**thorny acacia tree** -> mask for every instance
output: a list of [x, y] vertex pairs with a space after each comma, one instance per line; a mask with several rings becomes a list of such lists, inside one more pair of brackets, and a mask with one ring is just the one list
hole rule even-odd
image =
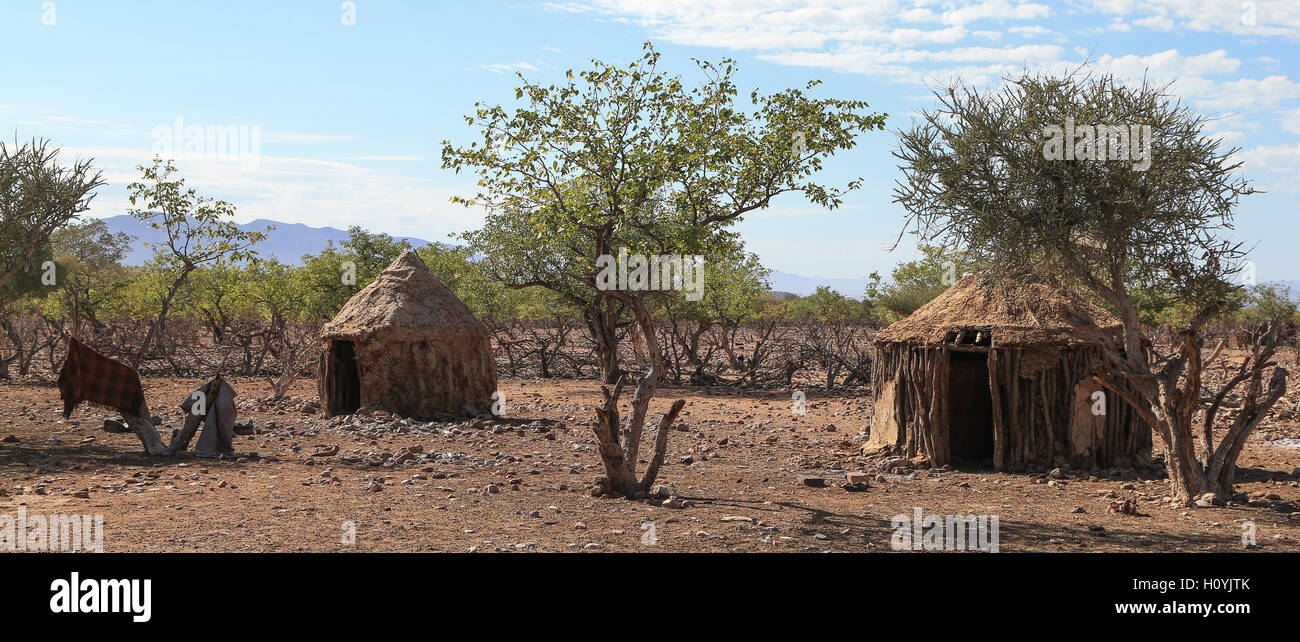
[[51, 233], [75, 220], [78, 215], [88, 209], [95, 189], [104, 184], [99, 171], [93, 171], [90, 159], [74, 161], [69, 167], [59, 163], [59, 149], [50, 147], [47, 140], [35, 139], [30, 142], [10, 146], [0, 143], [0, 290], [22, 270], [29, 268], [33, 256], [48, 244]]
[[[976, 260], [1005, 271], [1029, 270], [1051, 274], [1104, 300], [1124, 323], [1122, 337], [1112, 337], [1085, 318], [1071, 321], [1104, 344], [1105, 359], [1097, 382], [1132, 405], [1162, 440], [1175, 502], [1186, 504], [1208, 492], [1230, 497], [1237, 455], [1247, 436], [1285, 389], [1285, 370], [1276, 367], [1266, 384], [1262, 381], [1275, 345], [1260, 345], [1207, 410], [1204, 421], [1213, 422], [1215, 408], [1231, 388], [1245, 383], [1245, 401], [1237, 418], [1217, 446], [1206, 435], [1198, 460], [1193, 425], [1202, 403], [1202, 326], [1226, 309], [1245, 252], [1227, 237], [1239, 197], [1255, 191], [1237, 174], [1232, 151], [1220, 151], [1220, 141], [1201, 135], [1207, 118], [1182, 105], [1164, 85], [1132, 84], [1082, 68], [1064, 76], [1025, 72], [993, 90], [981, 91], [959, 84], [937, 90], [938, 108], [925, 112], [911, 129], [901, 133], [897, 157], [904, 175], [895, 189], [895, 198], [908, 212], [907, 225], [924, 241], [939, 240], [949, 249], [967, 249]], [[1080, 126], [1102, 123], [1151, 126], [1151, 163], [1147, 171], [1138, 171], [1133, 160], [1047, 160], [1048, 126], [1063, 127], [1068, 117]], [[1196, 311], [1167, 355], [1144, 346], [1134, 291], [1158, 292]]]
[[153, 229], [164, 231], [165, 239], [154, 250], [156, 263], [165, 269], [170, 282], [162, 297], [157, 315], [151, 324], [135, 356], [133, 365], [138, 369], [148, 355], [154, 337], [163, 329], [174, 301], [191, 274], [200, 267], [222, 260], [241, 261], [257, 255], [250, 247], [265, 238], [265, 232], [240, 230], [233, 221], [235, 207], [227, 202], [201, 196], [192, 188], [186, 188], [184, 179], [171, 177], [177, 171], [172, 163], [156, 157], [151, 167], [139, 166], [143, 178], [128, 186], [131, 204], [136, 207], [128, 211], [132, 216]]
[[[519, 266], [536, 260], [555, 268], [549, 272], [598, 301], [622, 304], [647, 348], [649, 367], [637, 382], [627, 427], [621, 430], [618, 402], [625, 380], [605, 389], [605, 404], [596, 410], [599, 422], [595, 429], [610, 491], [632, 497], [640, 496], [653, 482], [664, 457], [668, 430], [685, 401], [679, 399], [661, 419], [644, 476], [637, 477], [638, 451], [649, 404], [665, 370], [651, 316], [651, 298], [666, 293], [598, 288], [596, 261], [600, 255], [614, 256], [625, 246], [630, 253], [717, 255], [736, 241], [725, 229], [749, 213], [764, 209], [780, 194], [800, 193], [815, 204], [834, 209], [844, 193], [859, 186], [857, 179], [841, 189], [818, 184], [811, 177], [834, 152], [854, 147], [858, 133], [883, 128], [884, 115], [864, 113], [866, 102], [812, 98], [807, 94], [817, 83], [768, 95], [751, 93], [752, 113], [737, 107], [733, 61], [695, 61], [704, 79], [691, 89], [680, 78], [657, 70], [660, 55], [647, 43], [643, 57], [621, 68], [593, 60], [593, 67], [559, 85], [544, 86], [522, 79], [515, 96], [526, 103], [511, 113], [499, 106], [480, 105], [467, 122], [482, 129], [483, 143], [460, 148], [444, 142], [443, 167], [472, 170], [480, 176], [480, 190], [474, 199], [455, 199], [465, 204], [483, 204], [490, 210], [483, 229], [469, 237], [486, 259], [504, 266]], [[494, 271], [524, 286], [533, 272]], [[537, 282], [539, 286], [560, 290], [558, 282]]]

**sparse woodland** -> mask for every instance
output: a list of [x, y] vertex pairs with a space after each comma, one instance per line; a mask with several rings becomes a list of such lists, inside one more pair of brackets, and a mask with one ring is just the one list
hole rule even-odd
[[[647, 47], [644, 58], [622, 68], [597, 63], [560, 86], [520, 85], [518, 109], [481, 105], [469, 119], [485, 139], [467, 147], [444, 145], [444, 166], [477, 174], [484, 189], [462, 202], [489, 207], [485, 226], [462, 235], [463, 244], [415, 247], [354, 226], [346, 242], [303, 257], [266, 258], [257, 253], [266, 232], [242, 232], [233, 226], [236, 208], [186, 189], [179, 169], [159, 158], [131, 187], [138, 220], [167, 231], [169, 242], [142, 265], [124, 264], [135, 239], [109, 233], [102, 221], [79, 217], [102, 182], [91, 160], [63, 159], [47, 140], [0, 149], [0, 380], [53, 380], [70, 335], [150, 376], [204, 378], [219, 373], [265, 378], [276, 397], [315, 373], [319, 328], [398, 254], [412, 248], [490, 329], [498, 372], [514, 378], [596, 379], [607, 385], [595, 429], [612, 491], [634, 496], [653, 483], [679, 403], [658, 420], [647, 417], [649, 403], [662, 384], [749, 389], [871, 389], [874, 332], [937, 296], [960, 273], [997, 267], [1045, 269], [1126, 322], [1121, 344], [1107, 338], [1107, 388], [1142, 391], [1132, 402], [1157, 431], [1178, 499], [1231, 494], [1236, 452], [1285, 391], [1286, 368], [1296, 368], [1296, 306], [1290, 293], [1270, 285], [1243, 287], [1232, 281], [1241, 246], [1204, 232], [1228, 229], [1234, 204], [1250, 187], [1231, 181], [1226, 152], [1198, 138], [1202, 121], [1155, 87], [1127, 90], [1106, 79], [1024, 77], [1009, 90], [1032, 117], [1012, 122], [964, 87], [937, 96], [940, 107], [901, 139], [898, 156], [906, 173], [897, 195], [920, 242], [921, 258], [900, 263], [887, 278], [874, 273], [865, 292], [839, 293], [824, 287], [805, 297], [769, 292], [768, 272], [729, 227], [743, 216], [760, 215], [777, 195], [790, 194], [832, 209], [858, 184], [822, 185], [813, 178], [824, 163], [885, 123], [863, 103], [813, 97], [815, 86], [741, 98], [731, 79], [733, 62], [700, 63], [705, 82], [695, 88], [655, 69], [659, 54]], [[1065, 170], [1035, 157], [1030, 122], [1055, 119], [1077, 105], [1154, 117], [1185, 160], [1136, 177], [1120, 168]], [[689, 302], [678, 293], [596, 288], [596, 257], [622, 247], [645, 253], [703, 255], [706, 267], [704, 298]], [[657, 432], [648, 470], [637, 476], [637, 451], [646, 422]], [[995, 210], [1006, 184], [1039, 196]], [[624, 389], [633, 390], [632, 416], [620, 419], [617, 403]], [[1045, 163], [1038, 172], [1006, 173], [1032, 162]], [[1085, 186], [1091, 200], [1065, 199]], [[988, 166], [970, 159], [1005, 158]], [[1226, 430], [1215, 444], [1213, 426]]]

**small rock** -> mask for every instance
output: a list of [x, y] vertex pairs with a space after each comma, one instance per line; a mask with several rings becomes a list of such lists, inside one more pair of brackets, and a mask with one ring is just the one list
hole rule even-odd
[[1198, 497], [1195, 503], [1197, 507], [1204, 508], [1214, 507], [1223, 505], [1223, 501], [1218, 498], [1213, 492], [1208, 492]]
[[820, 488], [825, 486], [825, 478], [809, 475], [800, 475], [799, 478], [800, 483], [809, 487]]
[[1109, 512], [1113, 513], [1129, 515], [1137, 515], [1136, 503], [1131, 499], [1125, 499], [1121, 501], [1112, 502], [1109, 506]]
[[105, 431], [111, 433], [123, 433], [130, 432], [130, 429], [120, 421], [112, 419], [105, 419], [102, 428]]

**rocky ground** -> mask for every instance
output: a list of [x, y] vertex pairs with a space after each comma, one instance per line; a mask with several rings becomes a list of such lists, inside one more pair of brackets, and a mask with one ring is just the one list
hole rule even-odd
[[[600, 388], [592, 381], [503, 379], [507, 408], [502, 419], [427, 424], [376, 414], [324, 420], [315, 406], [314, 381], [300, 382], [285, 403], [262, 403], [270, 387], [258, 379], [233, 380], [240, 395], [240, 421], [252, 421], [252, 432], [235, 438], [240, 460], [148, 457], [134, 435], [105, 433], [106, 410], [83, 406], [64, 421], [57, 389], [50, 383], [0, 384], [0, 513], [103, 514], [106, 551], [728, 551], [889, 551], [894, 514], [997, 515], [1001, 551], [1241, 551], [1243, 522], [1254, 522], [1258, 551], [1300, 551], [1300, 447], [1294, 391], [1243, 452], [1239, 500], [1226, 506], [1190, 509], [1168, 505], [1166, 482], [1153, 471], [1113, 470], [1002, 474], [984, 470], [915, 470], [897, 462], [877, 471], [859, 450], [870, 407], [868, 392], [828, 395], [808, 389], [806, 416], [792, 414], [790, 391], [739, 391], [718, 387], [662, 388], [651, 409], [654, 417], [678, 397], [687, 399], [680, 427], [671, 435], [660, 495], [640, 501], [592, 496], [593, 481], [602, 473], [590, 427]], [[178, 403], [201, 381], [146, 377], [146, 393], [168, 432], [182, 424]], [[350, 524], [356, 541], [344, 542]]]

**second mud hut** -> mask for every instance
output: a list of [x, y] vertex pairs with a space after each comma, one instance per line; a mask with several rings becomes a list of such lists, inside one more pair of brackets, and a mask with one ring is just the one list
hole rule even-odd
[[1101, 347], [1095, 338], [1071, 326], [1061, 312], [1092, 319], [1105, 331], [1118, 337], [1122, 326], [1113, 316], [1074, 293], [1037, 278], [1001, 280], [989, 275], [967, 275], [908, 317], [889, 326], [876, 337], [877, 359], [873, 366], [874, 406], [867, 451], [889, 449], [908, 458], [923, 457], [936, 467], [953, 462], [991, 465], [996, 471], [1042, 472], [1061, 465], [1082, 468], [1142, 466], [1151, 460], [1151, 430], [1138, 417], [1136, 411], [1092, 379], [1102, 360]]

